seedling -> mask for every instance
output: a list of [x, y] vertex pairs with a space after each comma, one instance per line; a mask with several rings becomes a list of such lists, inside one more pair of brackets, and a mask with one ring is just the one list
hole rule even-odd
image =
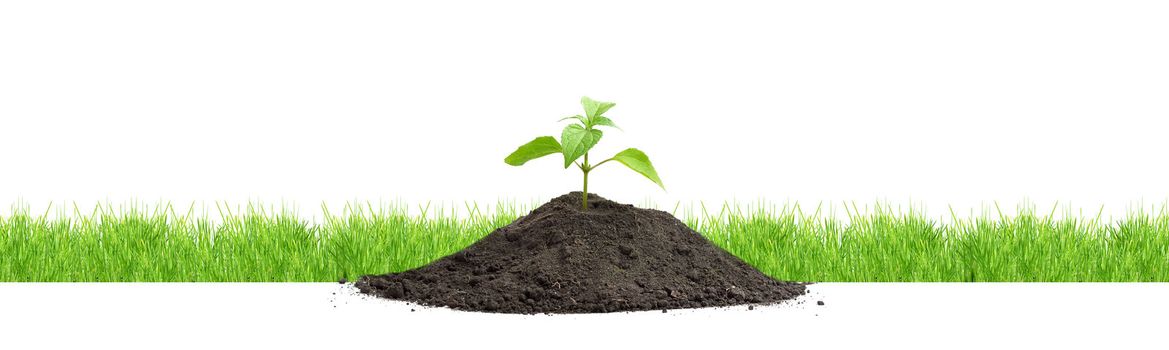
[[[663, 184], [646, 154], [635, 148], [628, 148], [607, 159], [592, 165], [589, 160], [589, 151], [596, 145], [603, 135], [602, 131], [595, 128], [599, 126], [618, 128], [611, 119], [602, 115], [613, 107], [616, 103], [596, 101], [586, 96], [581, 98], [581, 104], [585, 111], [585, 116], [577, 115], [564, 118], [559, 121], [575, 119], [578, 123], [570, 124], [563, 129], [559, 143], [553, 136], [538, 137], [522, 146], [505, 158], [506, 163], [513, 166], [520, 166], [528, 161], [548, 155], [559, 153], [563, 155], [565, 170], [574, 163], [583, 173], [582, 208], [588, 210], [588, 176], [591, 171], [610, 161], [617, 161], [659, 185], [664, 190]], [[581, 163], [576, 161], [583, 157]]]

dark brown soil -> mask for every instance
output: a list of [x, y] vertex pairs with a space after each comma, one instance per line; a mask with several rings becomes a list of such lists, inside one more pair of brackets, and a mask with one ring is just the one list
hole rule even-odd
[[422, 267], [396, 274], [364, 276], [354, 284], [362, 292], [376, 296], [462, 310], [510, 313], [586, 313], [707, 307], [771, 303], [792, 299], [806, 292], [804, 284], [774, 280], [718, 247], [668, 213], [612, 202], [594, 194], [589, 194], [589, 210], [581, 210], [580, 192], [573, 192], [554, 199], [507, 226], [498, 229], [467, 248]]

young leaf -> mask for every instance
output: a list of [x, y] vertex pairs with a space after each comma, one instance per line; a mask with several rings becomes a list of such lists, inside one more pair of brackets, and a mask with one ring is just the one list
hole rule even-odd
[[593, 121], [595, 117], [600, 116], [615, 105], [615, 103], [598, 101], [592, 99], [586, 96], [581, 98], [581, 104], [584, 109], [589, 120]]
[[511, 154], [505, 158], [505, 163], [514, 166], [520, 166], [530, 160], [542, 157], [550, 154], [562, 152], [562, 148], [555, 138], [550, 136], [539, 137], [528, 143], [521, 146]]
[[586, 153], [597, 143], [602, 136], [602, 131], [594, 129], [586, 129], [578, 124], [572, 124], [565, 127], [562, 133], [561, 141], [562, 145], [562, 152], [564, 155], [564, 167], [568, 168], [573, 162]]
[[630, 148], [616, 154], [612, 159], [620, 162], [636, 172], [641, 174], [658, 185], [664, 190], [664, 186], [652, 164], [646, 154], [639, 150], [634, 148]]
[[614, 124], [611, 119], [608, 118], [603, 116], [599, 116], [595, 118], [594, 119], [594, 125], [599, 126], [607, 126], [615, 128], [621, 130], [621, 128]]

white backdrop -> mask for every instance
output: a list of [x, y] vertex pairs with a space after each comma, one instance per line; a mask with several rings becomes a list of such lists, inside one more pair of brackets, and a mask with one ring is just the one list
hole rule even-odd
[[635, 146], [649, 153], [669, 191], [665, 192], [619, 165], [593, 173], [591, 189], [599, 194], [631, 203], [739, 199], [799, 200], [804, 203], [884, 200], [927, 207], [940, 216], [948, 204], [962, 210], [995, 200], [1007, 204], [1028, 198], [1048, 208], [1058, 200], [1094, 212], [1101, 203], [1119, 213], [1136, 200], [1156, 205], [1169, 197], [1166, 126], [1169, 115], [1169, 9], [1158, 1], [984, 1], [947, 5], [936, 1], [694, 2], [595, 1], [566, 3], [499, 1], [345, 2], [211, 0], [194, 2], [120, 1], [104, 2], [62, 1], [7, 2], [0, 6], [0, 204], [24, 200], [39, 208], [54, 202], [201, 200], [292, 202], [314, 210], [321, 201], [403, 199], [409, 202], [547, 198], [580, 188], [580, 175], [544, 158], [517, 169], [503, 164], [502, 157], [537, 135], [559, 135], [562, 117], [578, 113], [581, 94], [619, 103], [609, 114], [625, 131], [608, 132], [596, 150], [597, 157]]
[[[300, 1], [296, 0], [98, 1], [41, 0], [0, 2], [0, 205], [23, 199], [39, 209], [56, 201], [205, 200], [289, 202], [314, 211], [320, 201], [400, 199], [412, 202], [547, 198], [579, 188], [580, 177], [546, 158], [516, 169], [501, 162], [515, 147], [539, 135], [559, 135], [558, 118], [578, 113], [581, 94], [619, 103], [609, 114], [626, 131], [608, 132], [596, 150], [600, 156], [635, 146], [649, 153], [669, 191], [616, 166], [593, 173], [591, 190], [625, 202], [748, 199], [916, 203], [941, 216], [948, 204], [962, 210], [993, 200], [1009, 203], [1029, 198], [1043, 206], [1058, 200], [1091, 210], [1104, 203], [1114, 213], [1137, 200], [1155, 204], [1169, 198], [1168, 129], [1169, 105], [1169, 6], [1161, 1], [758, 1], [597, 1]], [[1003, 314], [937, 314], [935, 305], [967, 305], [949, 293], [929, 293], [869, 324], [847, 316], [814, 324], [818, 340], [870, 342], [872, 338], [847, 335], [876, 325], [906, 330], [952, 328], [909, 335], [917, 346], [984, 344], [988, 337], [1027, 338], [1028, 332], [980, 333], [979, 325], [1000, 325]], [[1088, 298], [1068, 299], [1066, 314], [1010, 307], [1046, 301], [1050, 310], [1062, 310], [1043, 294], [1001, 297], [1008, 309], [1039, 326], [1104, 323], [1108, 328], [1038, 333], [1057, 342], [1089, 346], [1119, 339], [1137, 345], [1155, 334], [1130, 332], [1155, 323], [1155, 312]], [[160, 308], [110, 317], [103, 325], [175, 325], [199, 340], [264, 341], [252, 336], [287, 333], [281, 314], [250, 314], [247, 334], [219, 333], [205, 327], [239, 318], [228, 313], [155, 313]], [[310, 301], [296, 293], [273, 296], [267, 307], [281, 303], [322, 310], [302, 315], [313, 338], [344, 344], [362, 330], [385, 331], [377, 322], [352, 324], [329, 310], [322, 292]], [[100, 307], [76, 310], [10, 290], [2, 299], [24, 306], [2, 320], [105, 320]], [[775, 320], [807, 321], [806, 313], [772, 318], [728, 313], [702, 344], [757, 341], [718, 331], [763, 328]], [[40, 331], [69, 324], [21, 323], [15, 349], [43, 343]], [[121, 329], [101, 333], [96, 342], [165, 337], [172, 333]], [[230, 306], [252, 299], [232, 291], [208, 295], [191, 286], [199, 302]], [[643, 324], [654, 332], [711, 329], [699, 321]], [[629, 341], [629, 330], [613, 338], [568, 336], [572, 346]], [[77, 295], [64, 286], [30, 286], [32, 295]], [[409, 317], [380, 311], [368, 319], [400, 324]], [[1138, 295], [1159, 300], [1152, 288], [1132, 285], [1117, 287]], [[547, 347], [539, 337], [522, 347]]]

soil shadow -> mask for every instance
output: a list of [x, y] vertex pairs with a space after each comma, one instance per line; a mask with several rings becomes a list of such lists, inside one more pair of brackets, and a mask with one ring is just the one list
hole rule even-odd
[[580, 192], [573, 192], [553, 199], [507, 226], [498, 229], [465, 249], [418, 268], [394, 274], [362, 276], [354, 285], [363, 293], [393, 299], [462, 310], [508, 313], [590, 313], [708, 307], [773, 303], [795, 298], [807, 292], [804, 284], [775, 280], [718, 247], [669, 213], [613, 202], [589, 193], [589, 210], [582, 210]]

